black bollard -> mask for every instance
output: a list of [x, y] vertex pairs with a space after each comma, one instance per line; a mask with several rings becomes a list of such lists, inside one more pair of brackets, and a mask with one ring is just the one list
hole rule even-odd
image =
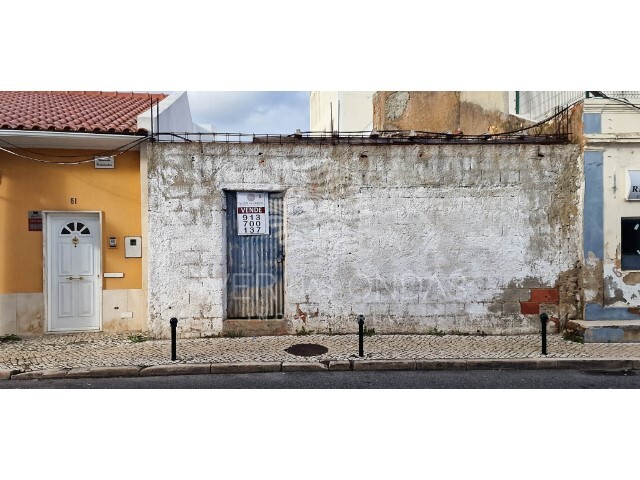
[[542, 353], [543, 355], [547, 355], [547, 343], [546, 339], [547, 327], [548, 316], [545, 312], [540, 315], [541, 324], [542, 328]]
[[178, 321], [175, 317], [170, 319], [171, 331], [171, 360], [174, 361], [176, 360], [176, 330]]
[[364, 315], [358, 315], [357, 320], [358, 320], [359, 330], [359, 356], [363, 358], [364, 352], [363, 342], [364, 332]]

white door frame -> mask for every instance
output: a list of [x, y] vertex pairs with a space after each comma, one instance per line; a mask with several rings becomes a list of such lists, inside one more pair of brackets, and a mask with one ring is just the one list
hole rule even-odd
[[51, 291], [49, 271], [49, 256], [48, 252], [49, 242], [49, 234], [48, 227], [49, 219], [56, 216], [79, 215], [87, 215], [85, 214], [97, 215], [98, 221], [98, 244], [99, 248], [98, 257], [98, 282], [96, 282], [96, 296], [97, 300], [96, 305], [99, 329], [94, 331], [102, 331], [103, 326], [102, 305], [102, 286], [103, 282], [102, 267], [102, 235], [103, 211], [77, 211], [42, 211], [43, 217], [43, 289], [44, 298], [46, 333], [70, 333], [73, 331], [60, 331], [62, 330], [52, 331], [50, 311], [52, 311], [51, 302]]

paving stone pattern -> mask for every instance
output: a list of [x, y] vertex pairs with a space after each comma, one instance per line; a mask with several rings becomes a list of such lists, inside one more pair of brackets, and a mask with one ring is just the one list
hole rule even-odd
[[[0, 370], [17, 370], [25, 372], [42, 370], [108, 366], [146, 366], [176, 364], [271, 362], [310, 363], [358, 359], [358, 336], [353, 335], [266, 336], [260, 337], [177, 339], [177, 361], [171, 362], [171, 345], [169, 340], [149, 340], [138, 343], [131, 342], [126, 334], [99, 333], [31, 336], [20, 341], [0, 343]], [[427, 359], [607, 358], [640, 359], [640, 344], [581, 344], [564, 340], [560, 335], [550, 335], [548, 339], [547, 356], [542, 355], [540, 335], [486, 336], [438, 335], [375, 335], [364, 338], [364, 359], [408, 360]], [[328, 347], [328, 353], [307, 357], [291, 355], [284, 350], [297, 343], [315, 343]]]

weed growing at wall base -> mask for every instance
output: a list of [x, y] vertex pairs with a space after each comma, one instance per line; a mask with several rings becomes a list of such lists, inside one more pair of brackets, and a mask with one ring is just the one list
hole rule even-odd
[[577, 331], [565, 331], [563, 334], [563, 339], [567, 341], [570, 341], [578, 343], [584, 343], [584, 335]]
[[306, 330], [304, 326], [302, 326], [301, 329], [296, 329], [296, 335], [301, 336], [311, 335], [311, 334], [315, 333], [314, 330]]
[[222, 336], [226, 338], [238, 338], [243, 337], [243, 336], [242, 332], [234, 330], [229, 330], [231, 331], [226, 331], [222, 333]]
[[10, 334], [8, 335], [0, 336], [0, 342], [20, 341], [22, 340], [21, 337], [18, 336], [14, 334]]
[[443, 336], [446, 334], [445, 332], [437, 329], [438, 328], [432, 327], [428, 332], [427, 330], [426, 335], [430, 335]]

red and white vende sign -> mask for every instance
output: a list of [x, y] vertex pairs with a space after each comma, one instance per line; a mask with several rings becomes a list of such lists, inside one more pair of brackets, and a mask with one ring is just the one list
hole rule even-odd
[[264, 235], [269, 234], [269, 224], [268, 193], [262, 192], [237, 192], [237, 213], [238, 235]]

